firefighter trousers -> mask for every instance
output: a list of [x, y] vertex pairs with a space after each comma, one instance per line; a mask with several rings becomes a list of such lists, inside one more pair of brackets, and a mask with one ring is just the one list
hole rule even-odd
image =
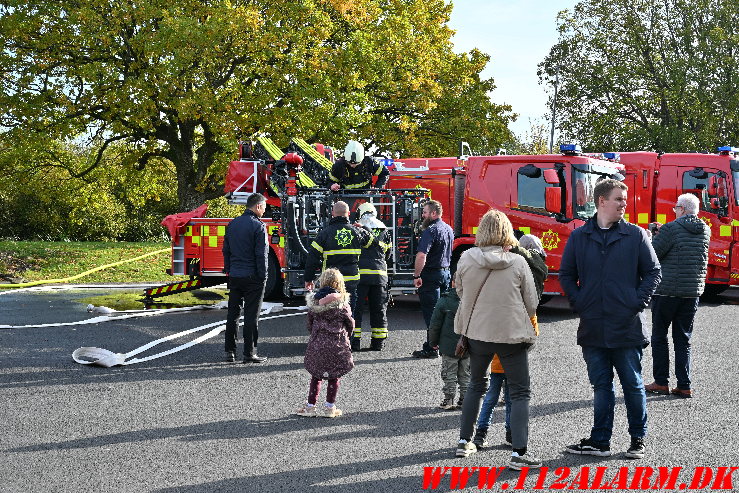
[[361, 281], [357, 288], [357, 304], [355, 314], [355, 326], [353, 337], [361, 337], [362, 327], [362, 316], [366, 299], [370, 314], [370, 325], [373, 339], [386, 339], [388, 334], [387, 313], [388, 295], [387, 284], [362, 284]]

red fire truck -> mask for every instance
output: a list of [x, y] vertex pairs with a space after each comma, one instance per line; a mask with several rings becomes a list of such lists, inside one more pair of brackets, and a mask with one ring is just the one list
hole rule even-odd
[[726, 146], [718, 149], [718, 154], [692, 153], [679, 153], [659, 154], [651, 152], [624, 152], [617, 156], [619, 162], [625, 166], [630, 193], [631, 210], [627, 219], [644, 227], [654, 220], [663, 223], [674, 220], [673, 206], [679, 194], [692, 193], [698, 197], [700, 205], [699, 217], [712, 229], [707, 280], [707, 293], [716, 295], [732, 284], [739, 285], [739, 191], [736, 186], [739, 178], [739, 149]]
[[[266, 296], [275, 296], [281, 292], [290, 297], [304, 293], [303, 271], [307, 255], [307, 247], [330, 218], [332, 203], [341, 199], [353, 204], [353, 211], [363, 202], [373, 202], [378, 212], [378, 218], [384, 222], [391, 234], [393, 249], [388, 269], [391, 279], [390, 292], [413, 292], [414, 257], [419, 236], [422, 206], [428, 191], [419, 188], [374, 190], [369, 192], [351, 193], [341, 189], [336, 194], [325, 187], [332, 162], [332, 150], [321, 145], [311, 146], [301, 139], [294, 139], [284, 152], [268, 138], [260, 138], [255, 142], [241, 142], [239, 148], [239, 160], [231, 162], [225, 182], [225, 194], [231, 203], [243, 204], [251, 193], [259, 192], [266, 196], [268, 206], [263, 220], [267, 228], [270, 246]], [[232, 218], [207, 218], [201, 207], [198, 213], [173, 215], [164, 220], [172, 238], [172, 264], [168, 272], [172, 275], [188, 275], [191, 279], [145, 290], [145, 301], [166, 295], [224, 283], [222, 248], [226, 227]]]
[[461, 159], [445, 158], [446, 162], [460, 165], [451, 169], [441, 167], [442, 160], [437, 160], [428, 165], [421, 159], [403, 160], [393, 166], [388, 186], [403, 188], [415, 186], [430, 189], [429, 197], [442, 203], [445, 220], [453, 226], [456, 237], [453, 250], [453, 262], [467, 249], [473, 246], [477, 226], [483, 214], [491, 207], [504, 211], [516, 229], [538, 236], [547, 252], [547, 262], [550, 272], [544, 291], [547, 297], [562, 293], [558, 279], [558, 270], [565, 243], [571, 232], [594, 214], [595, 208], [592, 199], [592, 190], [598, 180], [607, 177], [623, 179], [623, 166], [617, 163], [582, 155], [574, 146], [562, 146], [562, 155], [521, 155], [465, 156]]

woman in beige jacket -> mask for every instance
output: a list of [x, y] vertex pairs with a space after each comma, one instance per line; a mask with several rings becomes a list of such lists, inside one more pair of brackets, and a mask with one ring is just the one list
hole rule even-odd
[[527, 453], [530, 383], [528, 365], [528, 351], [536, 338], [530, 317], [535, 316], [538, 300], [533, 277], [526, 261], [522, 256], [506, 251], [517, 244], [511, 223], [504, 213], [491, 209], [483, 217], [477, 230], [475, 247], [464, 252], [458, 262], [455, 278], [460, 304], [455, 317], [455, 332], [467, 336], [469, 343], [471, 381], [463, 403], [459, 444], [456, 453], [457, 457], [466, 457], [477, 449], [471, 441], [475, 421], [488, 385], [488, 369], [495, 353], [499, 356], [505, 372], [511, 399], [511, 427], [513, 453], [508, 467], [515, 469], [541, 467], [540, 461]]

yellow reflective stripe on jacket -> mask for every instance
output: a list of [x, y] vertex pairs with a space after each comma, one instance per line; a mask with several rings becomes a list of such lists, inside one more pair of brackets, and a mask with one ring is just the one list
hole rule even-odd
[[364, 182], [356, 184], [350, 184], [344, 185], [344, 188], [349, 189], [354, 189], [363, 187], [368, 185], [369, 183], [370, 185], [370, 181], [369, 180]]
[[384, 165], [379, 165], [377, 169], [374, 174], [375, 176], [379, 176], [381, 173], [383, 169]]
[[340, 250], [330, 250], [326, 251], [320, 250], [324, 252], [324, 256], [343, 254], [349, 254], [358, 255], [362, 252], [361, 251], [360, 249], [344, 249]]
[[368, 275], [375, 274], [380, 275], [387, 276], [387, 271], [383, 270], [362, 269], [359, 269], [360, 276], [361, 275]]
[[322, 247], [315, 241], [313, 241], [311, 245], [314, 248], [318, 251], [323, 253], [324, 251]]
[[383, 250], [387, 250], [393, 246], [391, 245], [393, 244], [380, 241], [378, 243], [381, 248], [383, 248]]
[[339, 182], [339, 179], [332, 174], [330, 173], [329, 172], [328, 177], [329, 179], [335, 182]]
[[373, 235], [369, 235], [369, 240], [364, 246], [363, 244], [363, 248], [367, 248], [370, 244], [371, 245], [375, 238]]
[[350, 276], [347, 275], [343, 276], [345, 281], [353, 281], [357, 280], [358, 281], [360, 277], [359, 275], [354, 275]]

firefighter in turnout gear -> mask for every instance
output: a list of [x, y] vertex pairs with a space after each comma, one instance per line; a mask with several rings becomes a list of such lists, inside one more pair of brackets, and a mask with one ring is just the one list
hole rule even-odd
[[365, 155], [363, 146], [359, 142], [351, 140], [347, 145], [344, 152], [344, 157], [339, 159], [332, 167], [331, 171], [328, 176], [329, 180], [329, 186], [332, 191], [337, 191], [342, 188], [352, 192], [360, 190], [365, 190], [373, 187], [372, 180], [374, 176], [377, 176], [377, 181], [374, 188], [383, 188], [387, 182], [389, 176], [389, 172], [385, 166], [379, 163], [374, 162], [373, 159]]
[[392, 244], [391, 236], [384, 223], [377, 218], [377, 211], [373, 204], [365, 202], [358, 207], [359, 224], [369, 229], [372, 233], [374, 240], [370, 246], [362, 251], [359, 258], [359, 270], [360, 278], [357, 290], [357, 307], [354, 313], [355, 327], [351, 341], [352, 351], [359, 351], [362, 331], [362, 312], [366, 298], [370, 313], [371, 339], [370, 350], [381, 351], [388, 335], [387, 315], [388, 287], [387, 260], [391, 252]]
[[333, 204], [331, 221], [319, 231], [315, 239], [308, 248], [308, 257], [306, 261], [304, 274], [305, 288], [312, 291], [317, 271], [332, 268], [338, 269], [344, 277], [346, 288], [350, 295], [350, 305], [353, 313], [355, 312], [359, 275], [358, 260], [360, 253], [374, 242], [374, 237], [368, 229], [355, 226], [349, 223], [349, 209], [347, 204], [341, 200]]

